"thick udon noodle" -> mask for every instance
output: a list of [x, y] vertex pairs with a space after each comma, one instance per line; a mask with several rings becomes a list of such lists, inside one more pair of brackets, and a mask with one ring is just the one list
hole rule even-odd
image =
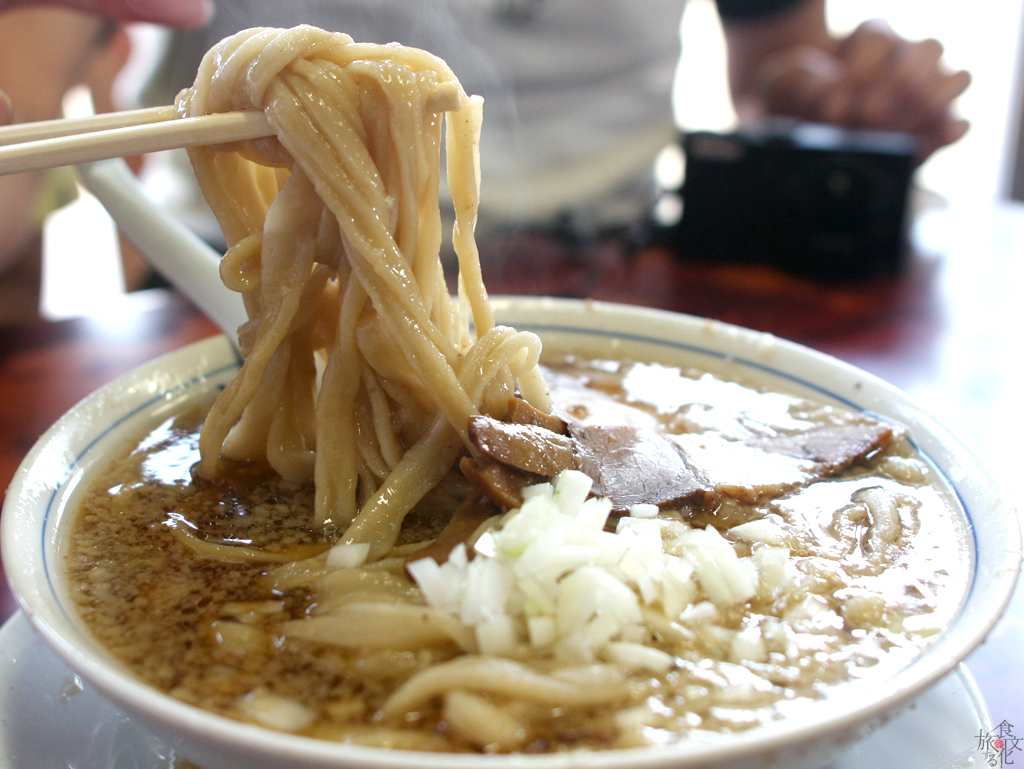
[[[424, 51], [395, 45], [356, 44], [347, 36], [308, 27], [247, 30], [223, 41], [204, 58], [194, 86], [178, 98], [179, 113], [191, 116], [241, 109], [265, 112], [277, 136], [231, 146], [203, 147], [189, 150], [199, 183], [220, 223], [229, 247], [221, 268], [225, 285], [243, 294], [250, 321], [238, 330], [246, 363], [212, 408], [202, 431], [202, 473], [216, 477], [221, 458], [264, 459], [285, 479], [315, 479], [317, 519], [345, 528], [344, 541], [371, 544], [371, 557], [381, 556], [396, 539], [403, 516], [448, 471], [465, 443], [469, 416], [482, 412], [501, 417], [517, 384], [534, 404], [544, 406], [545, 390], [536, 366], [541, 344], [534, 335], [495, 326], [482, 279], [473, 233], [479, 192], [478, 145], [483, 100], [467, 96], [445, 63]], [[458, 258], [460, 302], [450, 298], [441, 266], [442, 227], [439, 200], [442, 116], [447, 112], [447, 177], [455, 212], [453, 243]]]

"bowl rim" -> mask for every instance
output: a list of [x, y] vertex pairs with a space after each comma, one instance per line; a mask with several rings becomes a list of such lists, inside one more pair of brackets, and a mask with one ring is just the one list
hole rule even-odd
[[[1020, 528], [1016, 517], [1003, 499], [974, 449], [913, 403], [907, 395], [882, 380], [836, 358], [768, 334], [694, 316], [612, 303], [542, 297], [493, 297], [492, 303], [499, 321], [509, 322], [521, 330], [593, 334], [623, 339], [630, 337], [666, 344], [657, 334], [678, 335], [683, 329], [695, 338], [681, 347], [790, 377], [774, 366], [809, 365], [813, 381], [795, 380], [827, 393], [814, 382], [836, 375], [859, 391], [897, 401], [900, 421], [909, 417], [967, 465], [981, 491], [972, 486], [971, 493], [996, 495], [986, 515], [1001, 515], [1007, 540], [1002, 561], [986, 585], [978, 585], [977, 563], [960, 608], [949, 629], [911, 663], [873, 688], [844, 697], [841, 703], [825, 701], [823, 707], [799, 721], [788, 719], [726, 736], [648, 747], [535, 755], [485, 755], [486, 765], [515, 769], [556, 769], [574, 765], [652, 767], [691, 765], [774, 752], [854, 730], [884, 716], [950, 672], [988, 635], [1010, 600], [1021, 566]], [[69, 665], [105, 695], [159, 729], [171, 723], [203, 742], [245, 744], [267, 754], [280, 754], [322, 765], [381, 767], [476, 766], [480, 754], [438, 754], [347, 745], [276, 732], [204, 711], [170, 697], [135, 679], [131, 674], [78, 648], [48, 604], [38, 605], [35, 564], [32, 568], [7, 568], [12, 589], [36, 630]], [[26, 560], [15, 548], [25, 542], [24, 515], [17, 513], [31, 470], [42, 454], [53, 449], [53, 442], [114, 393], [190, 361], [194, 369], [202, 359], [237, 365], [237, 355], [225, 337], [212, 337], [162, 356], [114, 380], [77, 403], [40, 438], [20, 467], [10, 487], [0, 522], [0, 536], [5, 564], [24, 564]], [[984, 620], [965, 629], [958, 620], [979, 589], [984, 589]], [[619, 333], [609, 326], [627, 320], [640, 325], [644, 334]], [[571, 322], [551, 323], [539, 319], [571, 315]], [[827, 392], [843, 401], [843, 394]]]

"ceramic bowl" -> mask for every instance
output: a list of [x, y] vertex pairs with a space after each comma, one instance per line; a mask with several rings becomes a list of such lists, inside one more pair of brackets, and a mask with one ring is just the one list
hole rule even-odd
[[771, 336], [712, 321], [676, 314], [584, 301], [537, 298], [494, 299], [499, 322], [538, 332], [548, 350], [606, 357], [625, 357], [758, 376], [783, 388], [870, 412], [901, 424], [960, 501], [970, 584], [952, 624], [912, 663], [880, 683], [847, 687], [800, 720], [784, 720], [709, 741], [687, 740], [672, 746], [549, 755], [438, 755], [355, 747], [279, 733], [204, 712], [175, 700], [138, 681], [97, 645], [79, 620], [63, 583], [61, 547], [82, 481], [130, 436], [229, 380], [240, 364], [232, 347], [223, 337], [202, 341], [139, 368], [89, 396], [58, 421], [30, 452], [9, 489], [2, 517], [3, 559], [14, 590], [33, 626], [68, 665], [100, 693], [197, 765], [222, 769], [325, 767], [352, 769], [656, 769], [692, 767], [820, 767], [952, 671], [988, 634], [1009, 600], [1021, 563], [1020, 534], [1013, 511], [1001, 496], [978, 456], [901, 392], [871, 376], [837, 360]]

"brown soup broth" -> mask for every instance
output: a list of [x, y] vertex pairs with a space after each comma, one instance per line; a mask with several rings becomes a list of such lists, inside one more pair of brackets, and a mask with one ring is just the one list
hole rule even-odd
[[[462, 654], [455, 642], [443, 641], [416, 649], [346, 648], [293, 637], [281, 630], [284, 623], [327, 612], [331, 603], [369, 599], [424, 603], [398, 558], [338, 598], [316, 587], [325, 570], [317, 556], [331, 547], [338, 532], [314, 525], [312, 485], [284, 481], [261, 467], [237, 463], [217, 482], [193, 478], [203, 409], [194, 406], [153, 429], [92, 481], [77, 514], [66, 562], [72, 598], [96, 638], [140, 679], [187, 703], [237, 719], [261, 721], [251, 704], [254, 693], [268, 693], [310, 714], [291, 730], [312, 736], [389, 747], [452, 751], [510, 749], [473, 741], [446, 722], [441, 702], [433, 701], [396, 723], [381, 723], [377, 713], [390, 694], [415, 673]], [[481, 695], [527, 727], [518, 750], [539, 752], [666, 743], [705, 733], [746, 729], [799, 711], [853, 681], [883, 677], [907, 664], [956, 612], [967, 582], [964, 535], [950, 497], [899, 430], [888, 446], [833, 476], [801, 484], [785, 493], [751, 502], [727, 497], [699, 513], [664, 511], [666, 552], [672, 552], [672, 531], [712, 526], [748, 561], [766, 542], [732, 534], [734, 527], [757, 521], [784, 540], [790, 552], [786, 590], [763, 588], [743, 603], [716, 610], [704, 600], [677, 617], [658, 616], [656, 603], [643, 643], [671, 654], [675, 661], [668, 673], [633, 672], [627, 696], [614, 704], [573, 708]], [[557, 406], [589, 418], [624, 408], [670, 432], [702, 437], [704, 447], [796, 431], [810, 425], [859, 423], [867, 418], [842, 408], [693, 372], [657, 366], [568, 359], [548, 367]], [[466, 486], [455, 476], [407, 518], [399, 546], [404, 554], [435, 535]], [[874, 488], [899, 501], [888, 537], [880, 535], [876, 501], [856, 501], [861, 490]], [[522, 661], [545, 673], [560, 666], [550, 653]], [[755, 659], [744, 658], [742, 639], [753, 633], [759, 638]], [[781, 464], [791, 460], [742, 450], [729, 461], [766, 457]]]

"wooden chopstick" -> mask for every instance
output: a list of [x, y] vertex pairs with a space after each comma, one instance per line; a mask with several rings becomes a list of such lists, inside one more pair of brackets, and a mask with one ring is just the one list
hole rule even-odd
[[117, 112], [112, 112], [75, 119], [60, 119], [28, 123], [23, 123], [0, 127], [0, 146], [72, 135], [88, 133], [103, 130], [167, 121], [175, 118], [175, 106], [168, 105], [159, 107]]
[[271, 135], [273, 131], [262, 113], [241, 111], [177, 119], [172, 106], [110, 114], [75, 120], [61, 120], [22, 124], [0, 128], [0, 175], [30, 171], [177, 148], [244, 140]]

